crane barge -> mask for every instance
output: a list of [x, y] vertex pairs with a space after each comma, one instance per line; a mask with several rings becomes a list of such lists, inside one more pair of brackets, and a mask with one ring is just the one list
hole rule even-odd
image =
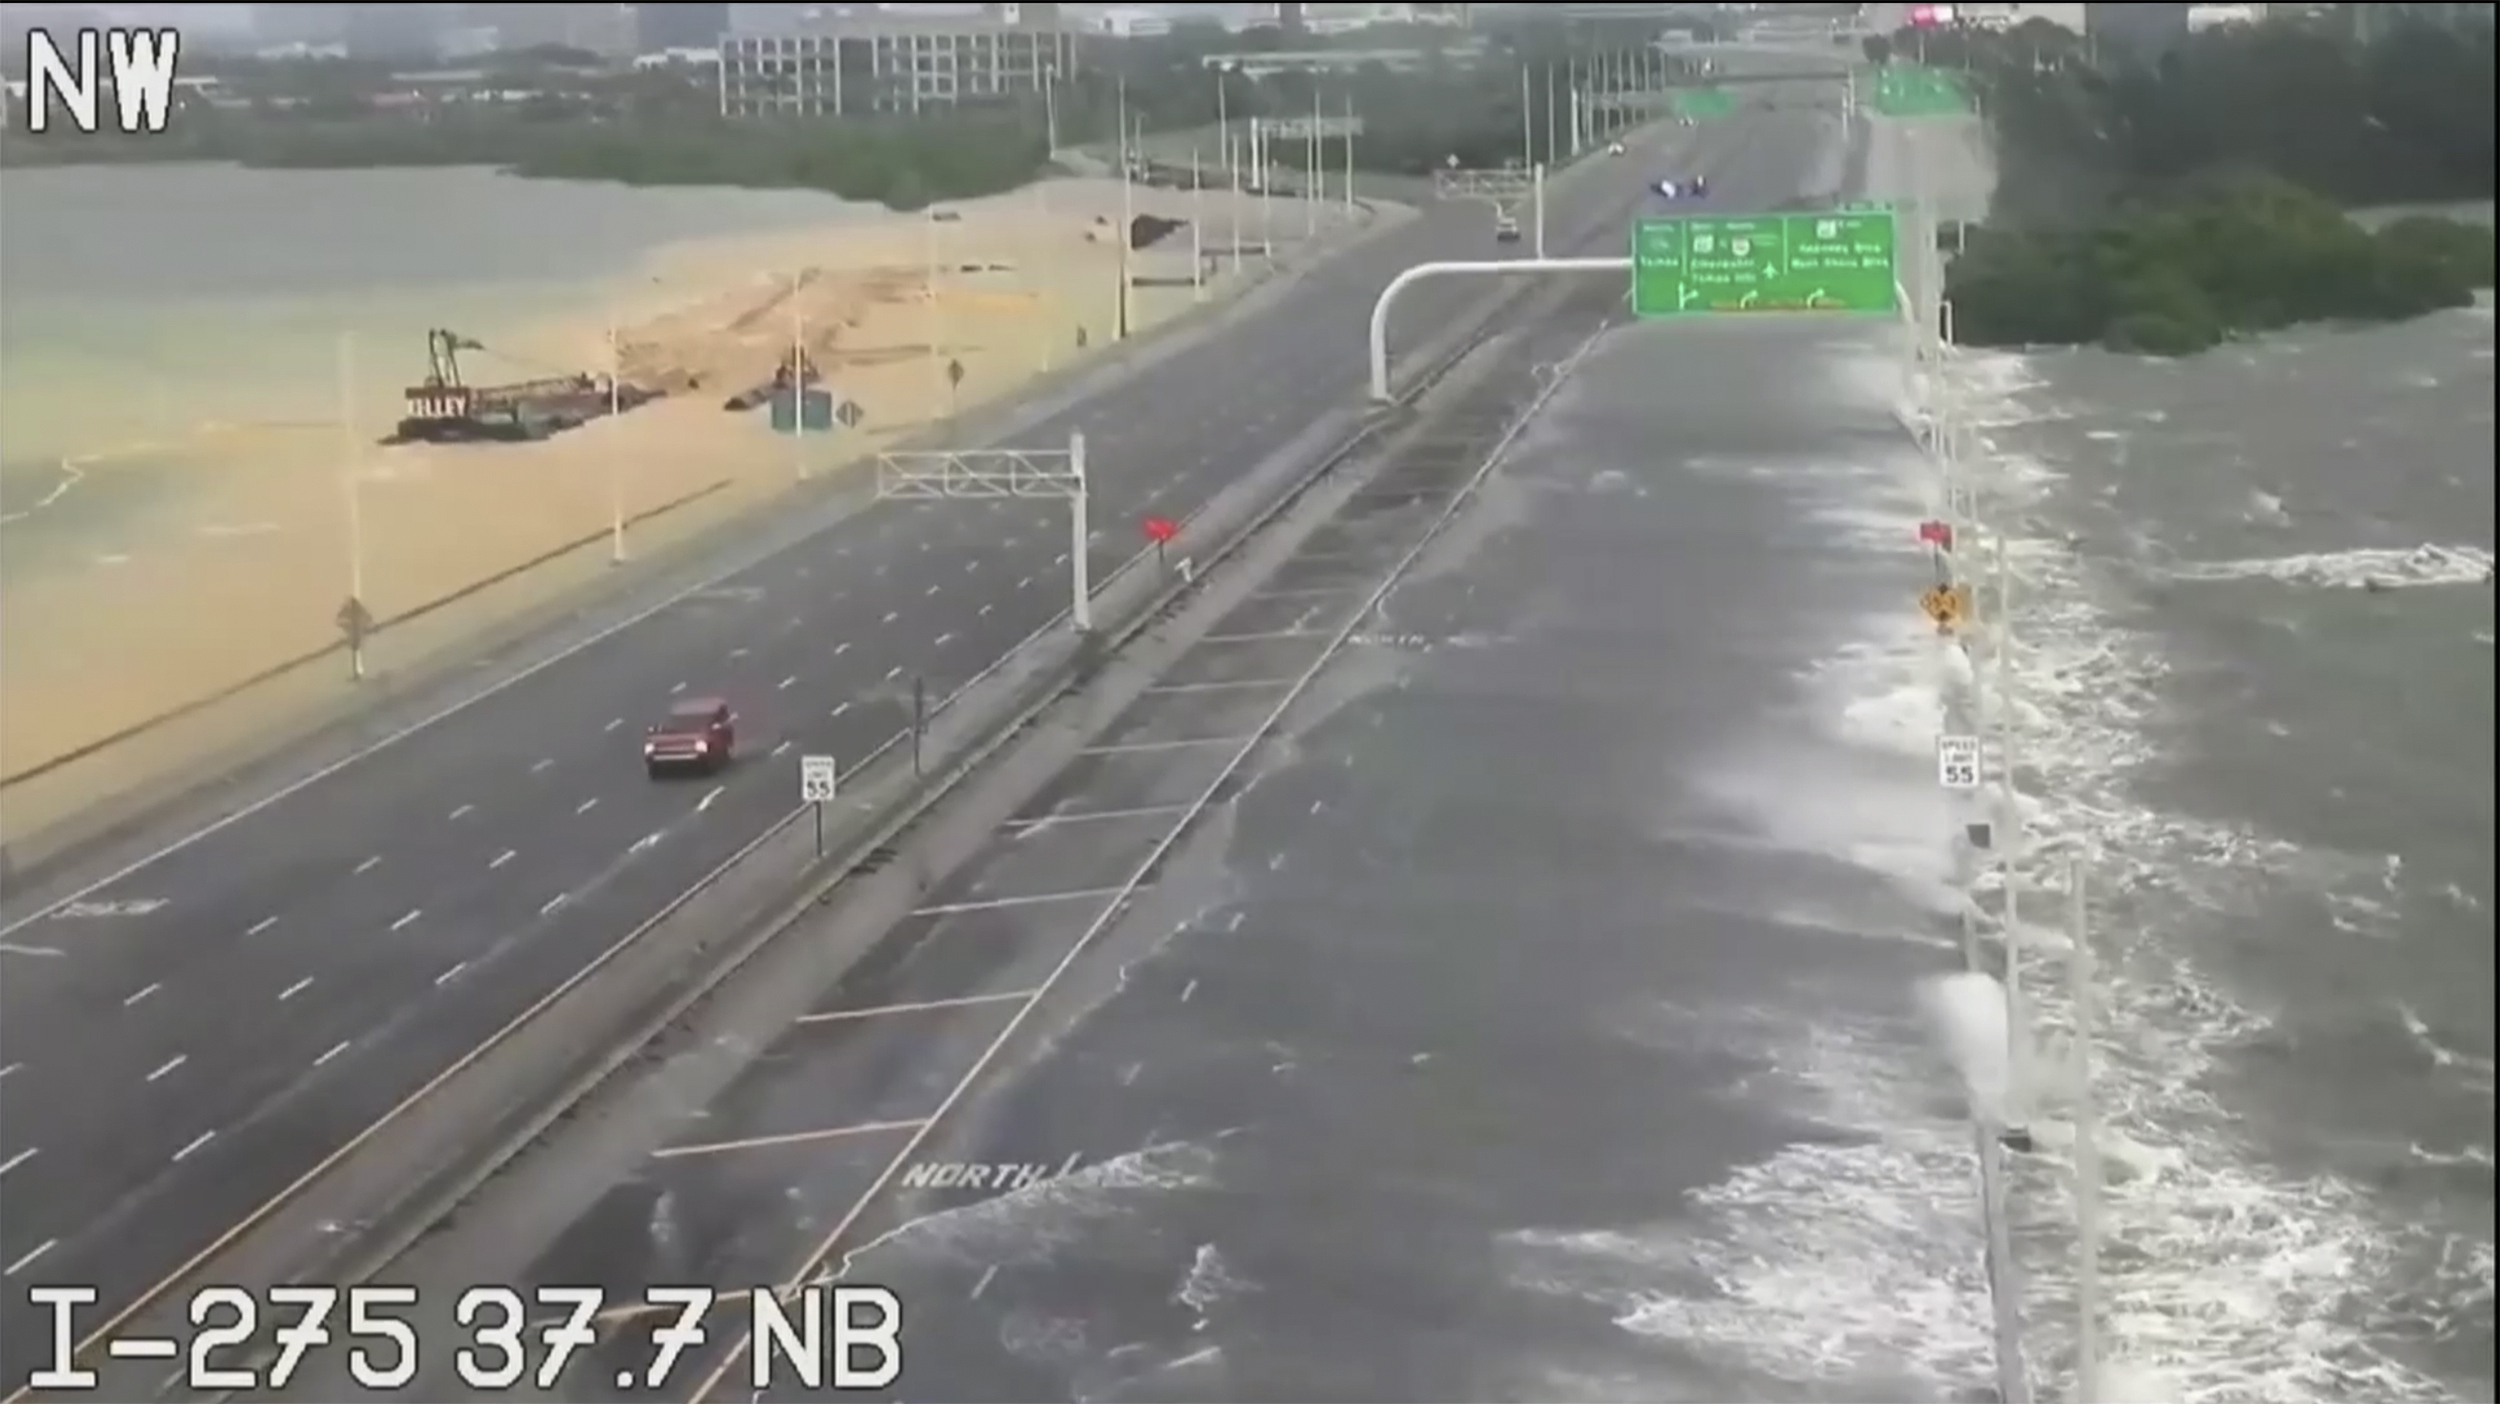
[[488, 351], [481, 342], [439, 327], [428, 331], [429, 372], [421, 383], [404, 389], [405, 412], [386, 443], [516, 442], [541, 439], [575, 428], [616, 408], [621, 412], [659, 397], [657, 392], [629, 384], [610, 385], [610, 376], [581, 373], [544, 377], [500, 385], [472, 386], [465, 381], [459, 359], [461, 351]]

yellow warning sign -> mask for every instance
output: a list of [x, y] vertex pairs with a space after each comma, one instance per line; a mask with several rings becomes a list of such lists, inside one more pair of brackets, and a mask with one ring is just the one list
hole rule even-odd
[[1939, 585], [1928, 588], [1921, 594], [1919, 602], [1922, 610], [1936, 625], [1941, 632], [1951, 632], [1966, 622], [1970, 616], [1969, 588], [1965, 585]]

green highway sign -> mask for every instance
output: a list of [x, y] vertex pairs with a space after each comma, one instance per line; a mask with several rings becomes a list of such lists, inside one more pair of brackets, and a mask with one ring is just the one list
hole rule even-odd
[[1877, 71], [1873, 105], [1878, 114], [1897, 117], [1961, 116], [1973, 110], [1959, 77], [1952, 72], [1908, 63], [1888, 63]]
[[1633, 232], [1633, 311], [1643, 318], [1730, 312], [1807, 311], [1891, 313], [1897, 310], [1896, 224], [1893, 210], [1876, 208], [1811, 213], [1740, 216], [1705, 215], [1637, 220]]
[[1733, 97], [1723, 87], [1675, 89], [1670, 97], [1678, 115], [1696, 121], [1715, 121], [1732, 115], [1736, 105]]

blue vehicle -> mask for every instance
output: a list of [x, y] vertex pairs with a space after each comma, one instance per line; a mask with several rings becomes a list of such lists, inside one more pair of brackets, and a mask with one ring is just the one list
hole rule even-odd
[[1685, 179], [1663, 178], [1655, 182], [1653, 189], [1662, 199], [1674, 200], [1706, 198], [1709, 192], [1706, 178], [1698, 175]]

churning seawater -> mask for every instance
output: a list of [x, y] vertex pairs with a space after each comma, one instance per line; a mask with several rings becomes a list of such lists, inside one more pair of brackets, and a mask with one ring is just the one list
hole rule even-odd
[[[2294, 333], [2174, 362], [2087, 352], [1972, 357], [1965, 366], [2013, 535], [2018, 703], [2040, 879], [2050, 886], [2056, 849], [2086, 838], [2098, 846], [2099, 1096], [2109, 1150], [2103, 1321], [2129, 1387], [2195, 1401], [2490, 1400], [2493, 1396], [2494, 337], [2489, 304], [2404, 325]], [[2071, 1317], [2066, 1260], [2044, 1232], [2031, 1254], [2046, 1356]], [[2051, 1038], [2066, 1013], [2052, 937], [2034, 961]], [[2032, 1187], [2043, 1204], [2063, 1197], [2044, 1171]]]

